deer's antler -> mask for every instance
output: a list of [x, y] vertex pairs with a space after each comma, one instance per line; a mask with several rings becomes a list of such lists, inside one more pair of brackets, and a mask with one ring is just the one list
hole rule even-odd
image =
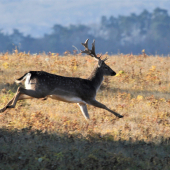
[[[88, 47], [88, 40], [90, 39], [88, 39], [84, 42], [86, 43], [81, 43], [85, 48], [85, 49], [83, 52], [81, 49], [81, 53], [85, 53], [97, 59], [97, 60], [101, 60], [101, 57], [102, 55], [99, 57], [98, 58], [95, 52], [95, 40], [93, 40], [92, 47], [91, 51]], [[106, 58], [103, 60], [101, 61], [105, 61], [108, 59]]]

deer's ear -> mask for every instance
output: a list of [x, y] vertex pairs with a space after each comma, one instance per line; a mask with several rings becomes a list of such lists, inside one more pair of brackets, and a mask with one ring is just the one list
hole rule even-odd
[[98, 67], [101, 67], [102, 64], [102, 60], [98, 60]]

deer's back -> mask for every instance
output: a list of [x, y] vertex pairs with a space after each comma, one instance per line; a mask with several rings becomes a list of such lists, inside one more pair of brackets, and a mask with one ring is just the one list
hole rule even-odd
[[55, 90], [55, 89], [60, 90], [65, 90], [69, 92], [76, 94], [74, 95], [79, 95], [80, 97], [85, 98], [93, 96], [95, 96], [96, 92], [96, 91], [92, 84], [90, 80], [78, 78], [76, 77], [66, 77], [42, 71], [30, 71], [29, 73], [31, 74], [30, 79], [30, 83], [32, 84], [32, 88], [39, 90], [41, 90], [42, 93], [48, 93]]

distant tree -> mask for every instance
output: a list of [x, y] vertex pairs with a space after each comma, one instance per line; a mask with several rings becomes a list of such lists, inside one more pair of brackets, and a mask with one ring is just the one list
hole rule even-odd
[[131, 36], [131, 35], [136, 28], [138, 28], [138, 23], [139, 23], [137, 15], [133, 13], [133, 14], [130, 15], [132, 16], [126, 16], [128, 17], [124, 16], [119, 16], [118, 21], [119, 19], [119, 26], [123, 35], [126, 36]]
[[81, 43], [79, 42], [82, 42], [90, 36], [88, 32], [89, 31], [89, 27], [82, 25], [70, 25], [69, 27], [65, 27], [57, 24], [55, 25], [54, 25], [52, 29], [52, 33], [50, 34], [46, 34], [44, 37], [41, 41], [43, 46], [46, 50], [45, 51], [61, 52], [68, 51], [66, 50], [72, 51], [74, 50], [73, 45], [79, 48], [81, 47]]
[[39, 48], [37, 43], [36, 45], [35, 43], [36, 39], [32, 37], [30, 36], [32, 35], [28, 35], [24, 37], [23, 36], [21, 43], [21, 49], [20, 50], [27, 52], [29, 52], [31, 49], [32, 52], [36, 52], [37, 48]]
[[138, 20], [139, 18], [140, 28], [140, 34], [142, 34], [142, 35], [147, 33], [150, 28], [151, 20], [151, 15], [152, 17], [151, 13], [150, 13], [146, 10], [145, 10], [139, 15]]
[[2, 31], [1, 29], [0, 32], [0, 52], [12, 51], [13, 46], [11, 41], [8, 35], [5, 35]]
[[21, 32], [20, 33], [18, 29], [13, 29], [13, 33], [10, 35], [10, 39], [12, 43], [16, 46], [17, 46], [21, 48], [21, 43], [24, 38], [23, 34]]
[[108, 21], [108, 27], [112, 27], [116, 28], [120, 27], [118, 25], [118, 19], [112, 16], [111, 15]]
[[102, 16], [101, 19], [101, 26], [103, 27], [107, 27], [108, 23], [107, 17], [106, 16]]
[[155, 40], [158, 40], [168, 36], [169, 38], [170, 34], [170, 16], [168, 16], [168, 14], [167, 10], [162, 9], [158, 8], [156, 8], [153, 12], [152, 16], [151, 25], [151, 29], [153, 34], [155, 38]]

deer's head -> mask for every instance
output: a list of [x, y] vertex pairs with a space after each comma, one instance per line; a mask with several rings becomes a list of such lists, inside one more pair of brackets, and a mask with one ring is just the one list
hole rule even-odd
[[91, 51], [88, 47], [88, 40], [90, 39], [87, 39], [84, 44], [83, 42], [82, 44], [85, 48], [85, 50], [83, 51], [81, 51], [81, 53], [85, 53], [95, 58], [98, 62], [98, 69], [104, 74], [102, 75], [111, 76], [115, 76], [116, 74], [116, 72], [111, 69], [105, 62], [107, 60], [107, 56], [106, 58], [102, 60], [100, 55], [100, 57], [99, 57], [96, 55], [95, 50], [95, 40], [93, 40], [92, 47]]

